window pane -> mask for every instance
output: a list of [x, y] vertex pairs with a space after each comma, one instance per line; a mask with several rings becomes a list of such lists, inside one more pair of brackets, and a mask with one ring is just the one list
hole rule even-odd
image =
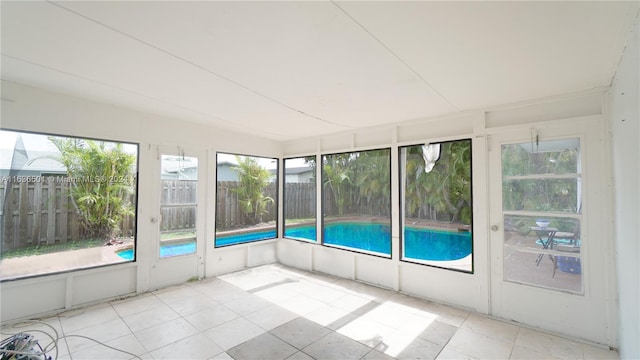
[[382, 149], [329, 155], [323, 155], [322, 181], [323, 185], [323, 244], [347, 248], [387, 257], [391, 256], [390, 207], [390, 149]]
[[277, 185], [278, 161], [274, 158], [269, 158], [217, 153], [217, 187], [216, 230], [215, 247], [225, 246], [273, 238], [277, 237], [276, 223], [277, 217]]
[[1, 157], [0, 166], [0, 201], [2, 208], [0, 219], [2, 241], [0, 271], [3, 280], [39, 275], [131, 261], [135, 259], [137, 166], [138, 146], [134, 144], [0, 130]]
[[504, 215], [504, 279], [509, 281], [569, 291], [582, 294], [581, 255], [581, 248], [582, 244], [580, 220], [572, 218], [565, 218], [549, 216], [543, 217], [512, 215]]
[[502, 158], [503, 166], [502, 168], [503, 176], [522, 176], [534, 174], [575, 174], [579, 173], [579, 138], [544, 141], [525, 143], [507, 145], [503, 145]]
[[410, 146], [400, 148], [401, 166], [402, 201], [403, 205], [402, 259], [407, 261], [470, 272], [473, 268], [472, 244], [471, 151], [471, 140], [460, 140], [450, 142]]
[[503, 180], [503, 210], [510, 210], [549, 211], [556, 211], [576, 213], [579, 211], [579, 202], [577, 197], [580, 178], [564, 179], [520, 179], [508, 178]]
[[501, 146], [504, 225], [504, 243], [503, 250], [504, 280], [577, 293], [582, 293], [581, 254], [582, 240], [581, 235], [581, 156], [579, 138], [506, 145]]
[[167, 155], [161, 155], [161, 195], [160, 208], [161, 212], [160, 231], [160, 243], [159, 252], [161, 258], [190, 254], [196, 253], [196, 232], [197, 196], [198, 159], [191, 157]]
[[284, 236], [290, 238], [303, 240], [316, 241], [316, 156], [284, 159], [284, 173], [285, 177], [284, 198], [284, 210], [285, 224]]

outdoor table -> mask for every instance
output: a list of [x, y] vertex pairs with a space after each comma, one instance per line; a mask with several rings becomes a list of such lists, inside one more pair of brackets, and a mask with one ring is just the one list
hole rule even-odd
[[[535, 232], [539, 239], [543, 247], [543, 251], [547, 249], [552, 250], [553, 248], [553, 240], [555, 236], [559, 229], [552, 227], [541, 227], [535, 226], [530, 229]], [[542, 259], [544, 255], [543, 253], [540, 253], [537, 258], [536, 262], [536, 266], [538, 266]], [[555, 263], [553, 257], [549, 254], [551, 261]]]

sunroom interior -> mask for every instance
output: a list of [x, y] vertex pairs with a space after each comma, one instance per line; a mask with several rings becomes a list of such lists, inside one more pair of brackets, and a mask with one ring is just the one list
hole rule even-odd
[[[607, 357], [640, 358], [640, 244], [640, 181], [639, 2], [134, 2], [2, 1], [1, 121], [2, 231], [0, 268], [1, 318], [4, 327], [28, 319], [40, 319], [188, 284], [193, 287], [218, 279], [236, 285], [256, 281], [249, 294], [286, 284], [292, 279], [330, 279], [448, 307], [609, 350]], [[88, 208], [102, 201], [105, 191], [124, 202], [99, 208], [107, 225], [92, 225]], [[96, 174], [77, 165], [91, 153], [115, 159]], [[402, 357], [390, 339], [386, 354], [384, 336], [371, 348], [390, 357]], [[163, 358], [147, 347], [139, 356]], [[226, 357], [243, 358], [243, 352], [227, 352]], [[305, 358], [315, 358], [314, 353], [300, 349]]]

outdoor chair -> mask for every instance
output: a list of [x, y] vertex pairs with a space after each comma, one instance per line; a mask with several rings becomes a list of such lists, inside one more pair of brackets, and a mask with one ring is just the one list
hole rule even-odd
[[581, 246], [580, 233], [579, 224], [576, 224], [572, 232], [556, 232], [555, 236], [553, 240], [552, 248], [557, 251], [562, 252], [567, 252], [567, 256], [558, 255], [554, 255], [554, 268], [552, 277], [555, 277], [556, 272], [558, 269], [564, 272], [575, 274], [581, 274], [581, 262], [580, 258]]

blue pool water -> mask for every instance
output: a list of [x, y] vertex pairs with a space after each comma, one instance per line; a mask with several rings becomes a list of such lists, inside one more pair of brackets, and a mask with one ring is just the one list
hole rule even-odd
[[245, 243], [254, 241], [259, 240], [267, 239], [271, 239], [276, 237], [276, 232], [275, 228], [270, 230], [266, 230], [255, 232], [236, 234], [232, 235], [220, 236], [216, 236], [215, 242], [215, 246], [218, 247], [229, 245]]
[[116, 254], [120, 256], [122, 258], [126, 260], [133, 260], [134, 256], [134, 249], [128, 249], [126, 250], [118, 251]]
[[190, 242], [188, 243], [172, 244], [162, 245], [160, 248], [160, 258], [182, 255], [191, 254], [196, 252], [196, 242]]
[[[196, 242], [191, 242], [189, 243], [169, 244], [160, 246], [160, 258], [182, 255], [191, 254], [196, 252]], [[133, 260], [134, 256], [134, 249], [128, 249], [116, 253], [125, 260]]]
[[[470, 254], [472, 250], [471, 232], [447, 231], [407, 227], [404, 233], [403, 258], [434, 261], [445, 261], [462, 259]], [[390, 225], [365, 223], [335, 223], [326, 225], [323, 234], [325, 244], [329, 244], [376, 252], [389, 255], [391, 250]], [[285, 230], [285, 236], [288, 237], [316, 241], [316, 232], [313, 226], [290, 228]]]
[[[277, 237], [275, 229], [271, 230], [239, 234], [219, 237], [221, 236], [216, 237], [215, 242], [215, 247], [244, 243], [259, 240], [273, 238]], [[191, 243], [169, 244], [165, 244], [160, 247], [160, 258], [191, 254], [196, 252], [196, 242], [189, 242]], [[134, 256], [134, 249], [129, 249], [117, 252], [119, 256], [126, 260], [133, 260]]]
[[[472, 250], [471, 232], [446, 231], [407, 227], [404, 233], [403, 258], [432, 261], [445, 261], [462, 259], [470, 254]], [[323, 235], [325, 245], [335, 245], [389, 255], [391, 254], [391, 237], [389, 225], [369, 223], [346, 222], [348, 223], [330, 223], [325, 226]], [[276, 232], [275, 229], [256, 232], [237, 234], [215, 238], [215, 247], [251, 242], [264, 239], [275, 238]], [[195, 253], [196, 249], [195, 242], [188, 243], [163, 245], [160, 249], [160, 257], [167, 257]], [[314, 225], [285, 229], [285, 237], [297, 238], [316, 241], [316, 231]], [[116, 253], [125, 260], [133, 260], [135, 250], [129, 249]]]
[[345, 223], [332, 223], [325, 225], [323, 233], [323, 240], [325, 244], [342, 246], [379, 253], [387, 255], [391, 255], [391, 234], [389, 225], [372, 223], [366, 223], [349, 222]]
[[404, 253], [404, 258], [435, 261], [446, 261], [462, 259], [470, 254], [472, 250], [472, 245], [471, 232], [447, 231], [419, 228], [412, 228], [406, 227], [404, 234], [404, 243], [403, 247]]
[[306, 240], [311, 240], [316, 241], [316, 230], [315, 226], [302, 226], [304, 227], [285, 228], [285, 237]]

